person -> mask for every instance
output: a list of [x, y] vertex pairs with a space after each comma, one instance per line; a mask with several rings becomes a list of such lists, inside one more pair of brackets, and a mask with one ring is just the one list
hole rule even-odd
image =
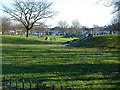
[[45, 37], [45, 40], [48, 40], [48, 37]]
[[112, 34], [112, 32], [111, 30], [109, 34]]

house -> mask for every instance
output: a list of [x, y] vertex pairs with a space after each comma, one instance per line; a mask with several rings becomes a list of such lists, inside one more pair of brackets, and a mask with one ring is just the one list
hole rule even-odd
[[55, 28], [50, 28], [44, 32], [46, 35], [63, 35], [64, 33], [62, 29], [58, 27], [53, 27]]
[[111, 29], [106, 26], [102, 26], [104, 27], [95, 28], [97, 29], [93, 28], [90, 28], [90, 32], [91, 30], [90, 34], [99, 35], [112, 34], [119, 34], [119, 32], [117, 31], [115, 31]]

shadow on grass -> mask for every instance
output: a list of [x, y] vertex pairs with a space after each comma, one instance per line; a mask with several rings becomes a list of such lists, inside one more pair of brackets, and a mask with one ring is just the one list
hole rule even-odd
[[[119, 71], [119, 65], [117, 64], [75, 64], [53, 65], [19, 65], [19, 64], [17, 65], [3, 64], [2, 71], [2, 73], [7, 75], [8, 74], [13, 75], [17, 74], [23, 77], [24, 77], [24, 74], [30, 74], [34, 76], [34, 74], [38, 73], [41, 76], [39, 77], [35, 77], [37, 78], [46, 80], [48, 78], [53, 77], [65, 77], [65, 76], [73, 78], [71, 79], [74, 80], [89, 80], [100, 79], [98, 80], [105, 79], [106, 76], [106, 79], [112, 78], [111, 79], [119, 80], [118, 76], [120, 76]], [[105, 77], [98, 77], [96, 78], [95, 74], [100, 74], [104, 76]], [[81, 75], [92, 75], [94, 76], [86, 77], [88, 76], [84, 77], [78, 77]], [[55, 74], [55, 76], [54, 75], [52, 76], [46, 75], [48, 74]], [[45, 76], [41, 74], [46, 74]], [[66, 80], [68, 79], [63, 79]]]
[[[54, 84], [62, 83], [66, 83], [65, 85], [66, 87], [67, 83], [71, 83], [70, 82], [74, 85], [72, 86], [90, 86], [105, 85], [107, 86], [112, 85], [116, 88], [118, 88], [120, 83], [116, 82], [120, 80], [119, 66], [120, 66], [119, 64], [85, 64], [51, 64], [23, 64], [25, 63], [21, 64], [18, 63], [14, 64], [3, 64], [2, 69], [2, 71], [3, 75], [8, 77], [8, 78], [12, 76], [19, 77], [19, 81], [23, 79], [27, 80], [25, 81], [33, 80], [31, 81], [41, 82], [42, 84], [46, 83], [53, 84], [54, 81]], [[101, 81], [97, 83], [93, 83], [97, 81]], [[81, 83], [74, 83], [78, 81]], [[85, 82], [89, 82], [90, 83], [85, 83]], [[68, 86], [70, 86], [69, 84]]]

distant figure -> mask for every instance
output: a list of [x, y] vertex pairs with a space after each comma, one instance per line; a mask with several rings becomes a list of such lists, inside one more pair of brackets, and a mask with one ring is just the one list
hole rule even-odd
[[45, 40], [48, 40], [49, 38], [50, 37], [46, 37]]
[[111, 30], [109, 34], [112, 34], [112, 32]]
[[88, 37], [92, 37], [94, 35], [92, 34], [88, 34]]

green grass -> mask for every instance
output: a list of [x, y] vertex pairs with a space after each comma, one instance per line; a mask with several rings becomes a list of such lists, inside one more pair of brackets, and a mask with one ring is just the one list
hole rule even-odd
[[[44, 41], [61, 41], [59, 42], [64, 41], [72, 41], [74, 39], [79, 39], [77, 37], [73, 38], [64, 37], [63, 35], [58, 35], [54, 36], [50, 35], [44, 35], [39, 37], [34, 35], [33, 36], [29, 36], [33, 38], [38, 38]], [[56, 40], [52, 40], [48, 39], [49, 40], [43, 40], [47, 37], [55, 37]]]
[[79, 41], [78, 43], [74, 44], [73, 45], [73, 46], [84, 47], [112, 47], [119, 48], [120, 46], [120, 40], [119, 42], [120, 38], [120, 35], [99, 35], [97, 36], [96, 34], [95, 36], [87, 38], [87, 39]]
[[6, 35], [2, 35], [2, 43], [26, 43], [37, 42], [41, 42], [41, 40], [37, 39], [35, 39], [31, 37], [26, 38], [25, 36], [20, 36]]
[[[35, 83], [39, 81], [41, 81], [41, 85], [47, 83], [47, 87], [50, 87], [53, 83], [56, 87], [63, 86], [69, 89], [72, 85], [75, 88], [113, 88], [120, 88], [118, 83], [120, 83], [120, 79], [119, 68], [120, 61], [118, 59], [118, 53], [119, 53], [118, 49], [106, 49], [90, 48], [70, 47], [62, 45], [48, 45], [28, 44], [13, 44], [9, 43], [11, 44], [2, 44], [2, 68], [2, 75], [8, 77], [14, 76], [19, 77], [19, 80], [24, 79], [27, 81], [32, 80], [34, 84]], [[29, 86], [28, 81], [25, 87]], [[21, 85], [21, 84], [22, 83], [18, 84]]]
[[79, 38], [83, 35], [81, 34], [67, 34], [69, 35], [64, 35], [63, 38], [68, 38], [72, 36], [72, 37]]
[[34, 36], [30, 36], [27, 38], [24, 36], [20, 36], [6, 35], [2, 35], [1, 38], [2, 36], [2, 41], [3, 45], [5, 43], [20, 44], [32, 44], [39, 43], [37, 44], [47, 42], [47, 43], [60, 44], [67, 41], [72, 41], [73, 39], [77, 39], [75, 38], [61, 38], [64, 36], [55, 36], [55, 37], [56, 40], [49, 40], [51, 39], [45, 40], [45, 37], [54, 37], [54, 36], [49, 36], [47, 35], [40, 37], [33, 35]]

